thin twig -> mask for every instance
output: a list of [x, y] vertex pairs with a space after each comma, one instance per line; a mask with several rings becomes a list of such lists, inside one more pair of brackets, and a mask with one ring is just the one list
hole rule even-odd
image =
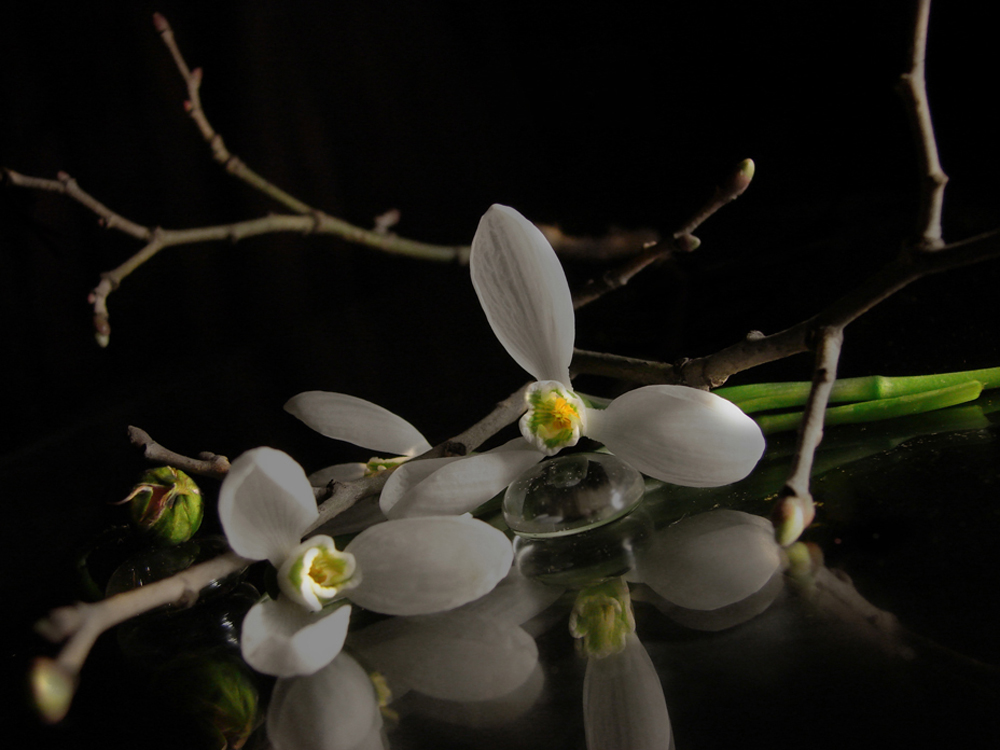
[[815, 451], [822, 439], [825, 413], [836, 377], [837, 367], [843, 339], [843, 327], [831, 327], [818, 330], [817, 355], [812, 388], [805, 405], [790, 473], [781, 492], [772, 517], [779, 543], [786, 546], [796, 541], [804, 529], [810, 525], [815, 517], [815, 509], [810, 490], [810, 480]]
[[135, 426], [128, 426], [128, 434], [131, 442], [138, 447], [142, 448], [144, 456], [151, 461], [172, 466], [188, 473], [219, 479], [223, 479], [230, 469], [230, 463], [227, 457], [207, 452], [202, 452], [197, 459], [181, 455], [164, 447], [151, 438], [147, 432]]
[[660, 241], [645, 248], [616, 267], [607, 271], [598, 279], [591, 280], [573, 294], [574, 309], [578, 309], [608, 293], [625, 285], [637, 274], [649, 265], [664, 259], [677, 252], [690, 252], [700, 247], [700, 240], [691, 233], [725, 204], [734, 200], [746, 190], [753, 176], [754, 168], [752, 160], [747, 159], [740, 163], [724, 184], [716, 187], [712, 197], [678, 230], [669, 238]]
[[926, 90], [925, 69], [926, 48], [930, 6], [930, 0], [918, 0], [914, 21], [910, 54], [910, 70], [901, 76], [899, 90], [908, 104], [907, 109], [918, 147], [918, 160], [923, 183], [917, 233], [920, 237], [918, 244], [919, 249], [930, 251], [938, 250], [943, 246], [941, 220], [945, 187], [948, 179], [941, 166], [934, 134], [929, 103]]

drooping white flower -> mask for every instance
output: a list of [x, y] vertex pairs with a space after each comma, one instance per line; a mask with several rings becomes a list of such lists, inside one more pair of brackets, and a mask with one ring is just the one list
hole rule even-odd
[[764, 438], [757, 424], [732, 403], [707, 392], [683, 386], [663, 385], [641, 387], [614, 400], [605, 410], [591, 409], [570, 388], [569, 367], [573, 352], [575, 325], [572, 300], [566, 279], [555, 253], [541, 232], [514, 209], [494, 204], [482, 218], [472, 244], [470, 266], [473, 284], [493, 331], [510, 355], [537, 380], [527, 393], [528, 411], [520, 422], [523, 438], [548, 456], [576, 444], [582, 434], [604, 443], [608, 449], [647, 475], [670, 483], [688, 486], [718, 486], [738, 481], [750, 473], [764, 451]]
[[235, 460], [219, 492], [219, 515], [230, 546], [238, 554], [251, 559], [269, 560], [278, 570], [279, 600], [266, 598], [251, 608], [244, 621], [240, 642], [245, 660], [256, 670], [279, 676], [308, 675], [329, 663], [339, 652], [347, 632], [350, 606], [336, 604], [346, 597], [369, 610], [396, 615], [427, 614], [451, 610], [486, 594], [508, 574], [512, 560], [511, 542], [498, 530], [468, 516], [423, 517], [390, 521], [367, 528], [339, 552], [330, 538], [319, 534], [302, 543], [301, 536], [318, 517], [313, 492], [301, 467], [285, 453], [269, 448], [256, 448]]
[[358, 524], [352, 531], [380, 520], [422, 516], [457, 515], [472, 511], [501, 491], [525, 470], [539, 461], [544, 455], [519, 438], [488, 452], [466, 456], [428, 459], [410, 463], [409, 459], [431, 449], [430, 444], [410, 423], [380, 406], [346, 394], [317, 391], [300, 393], [285, 404], [286, 410], [323, 435], [389, 454], [363, 463], [335, 465], [310, 475], [309, 480], [315, 486], [323, 486], [332, 480], [350, 481], [388, 469], [394, 470], [379, 498], [377, 510], [349, 509], [345, 515]]

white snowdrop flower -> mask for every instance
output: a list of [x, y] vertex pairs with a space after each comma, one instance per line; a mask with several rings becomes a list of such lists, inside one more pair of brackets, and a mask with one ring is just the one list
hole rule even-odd
[[570, 386], [569, 370], [575, 337], [575, 321], [570, 291], [564, 273], [552, 248], [539, 229], [512, 208], [494, 204], [482, 218], [472, 243], [470, 265], [473, 284], [491, 327], [506, 350], [537, 381], [527, 393], [528, 411], [519, 424], [525, 441], [549, 456], [575, 444], [582, 435], [595, 439], [643, 473], [666, 482], [687, 486], [718, 486], [738, 481], [750, 473], [764, 452], [764, 438], [757, 424], [731, 402], [707, 392], [679, 385], [646, 386], [624, 394], [603, 410], [588, 408]]
[[313, 492], [302, 468], [289, 455], [271, 448], [255, 448], [235, 460], [219, 492], [219, 514], [232, 551], [249, 559], [268, 560], [278, 570], [279, 600], [265, 598], [249, 610], [242, 627], [241, 646], [245, 660], [256, 670], [277, 676], [308, 675], [329, 664], [341, 649], [347, 630], [351, 607], [341, 603], [345, 599], [376, 612], [395, 615], [429, 614], [451, 610], [487, 594], [509, 572], [513, 558], [510, 541], [498, 530], [467, 515], [412, 518], [390, 521], [367, 528], [339, 552], [330, 538], [319, 534], [302, 543], [301, 536], [319, 516]]

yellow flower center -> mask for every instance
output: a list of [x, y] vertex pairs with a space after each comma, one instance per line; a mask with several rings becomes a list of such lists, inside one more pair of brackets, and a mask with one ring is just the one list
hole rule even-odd
[[566, 447], [575, 445], [583, 433], [584, 425], [584, 406], [582, 401], [570, 390], [557, 381], [540, 381], [532, 385], [526, 396], [528, 410], [521, 421], [522, 436], [540, 450], [551, 455]]

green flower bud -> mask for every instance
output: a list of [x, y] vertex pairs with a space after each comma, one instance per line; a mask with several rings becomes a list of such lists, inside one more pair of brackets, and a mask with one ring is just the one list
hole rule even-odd
[[589, 657], [602, 658], [621, 652], [625, 647], [628, 635], [635, 632], [635, 623], [628, 586], [621, 577], [582, 590], [578, 595], [570, 616], [569, 628], [573, 637], [580, 639], [577, 644], [583, 654]]
[[130, 502], [131, 519], [137, 527], [150, 535], [161, 544], [172, 546], [189, 540], [199, 528], [203, 517], [203, 501], [200, 490], [193, 480], [183, 472], [170, 466], [163, 466], [146, 472], [124, 502]]

